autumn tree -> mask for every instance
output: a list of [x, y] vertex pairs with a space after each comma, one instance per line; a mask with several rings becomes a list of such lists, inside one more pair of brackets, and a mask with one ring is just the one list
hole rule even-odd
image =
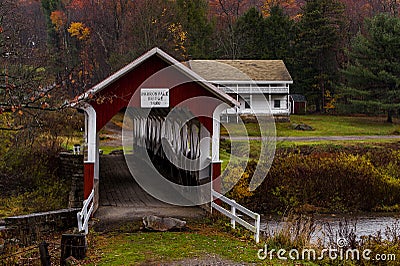
[[398, 15], [399, 13], [400, 4], [398, 0], [368, 0], [368, 4], [370, 8], [373, 13], [373, 15], [375, 15], [379, 13], [386, 13], [390, 14], [394, 16]]
[[303, 10], [301, 19], [297, 24], [297, 34], [295, 48], [296, 52], [295, 59], [295, 67], [292, 72], [295, 80], [295, 89], [297, 93], [304, 93], [307, 97], [309, 101], [314, 103], [316, 112], [323, 111], [326, 103], [325, 98], [327, 93], [331, 94], [334, 90], [334, 84], [338, 77], [338, 70], [339, 68], [336, 55], [338, 50], [341, 37], [343, 6], [338, 0], [307, 0]]
[[[64, 84], [66, 90], [71, 98], [92, 86], [110, 73], [110, 69], [105, 62], [104, 55], [98, 55], [100, 45], [93, 46], [93, 39], [100, 44], [104, 44], [103, 36], [92, 34], [90, 25], [95, 24], [94, 15], [98, 14], [98, 9], [103, 1], [90, 1], [74, 0], [70, 1], [58, 0], [42, 0], [41, 2], [44, 13], [47, 19], [48, 35], [48, 48], [51, 55], [50, 59], [51, 69], [56, 77], [56, 82]], [[99, 36], [100, 40], [93, 38]], [[111, 17], [107, 15], [103, 17]]]
[[176, 5], [171, 4], [171, 2], [167, 0], [143, 0], [138, 2], [130, 9], [131, 14], [130, 18], [127, 22], [125, 36], [129, 35], [133, 38], [130, 39], [130, 44], [124, 56], [129, 55], [129, 59], [132, 60], [136, 57], [155, 47], [159, 47], [179, 59], [184, 59], [187, 53], [186, 51], [187, 33], [183, 25], [177, 18], [177, 14]]
[[210, 5], [214, 11], [214, 14], [217, 22], [216, 25], [217, 30], [213, 36], [216, 43], [215, 48], [215, 55], [218, 57], [233, 59], [238, 58], [238, 45], [237, 38], [235, 32], [234, 26], [237, 20], [245, 11], [245, 2], [240, 0], [216, 0], [210, 2]]
[[[46, 24], [41, 12], [40, 6], [37, 2], [13, 1], [0, 1], [0, 152], [1, 156], [0, 165], [0, 187], [7, 188], [0, 191], [0, 198], [6, 194], [24, 193], [30, 190], [37, 190], [40, 185], [52, 183], [54, 181], [61, 190], [60, 184], [55, 176], [56, 162], [55, 157], [60, 150], [61, 146], [60, 136], [64, 137], [77, 129], [77, 124], [82, 121], [78, 119], [74, 111], [65, 107], [64, 101], [68, 99], [65, 94], [62, 84], [57, 84], [48, 63], [49, 57], [46, 47]], [[24, 209], [30, 203], [23, 201]], [[54, 196], [56, 189], [51, 191]]]
[[265, 0], [265, 1], [262, 7], [262, 11], [267, 18], [271, 13], [271, 11], [277, 7], [279, 7], [286, 12], [284, 13], [286, 14], [293, 17], [297, 15], [300, 10], [300, 5], [302, 1], [290, 0]]
[[51, 18], [53, 12], [62, 9], [62, 4], [61, 0], [41, 0], [41, 4], [44, 12], [47, 28], [48, 35], [50, 44], [56, 44], [57, 47], [58, 45], [59, 39], [58, 35]]
[[350, 62], [343, 71], [346, 81], [341, 95], [353, 106], [353, 110], [366, 113], [387, 112], [387, 122], [392, 122], [392, 117], [394, 113], [400, 109], [400, 18], [384, 14], [380, 14], [366, 21], [366, 34], [360, 34], [353, 40], [349, 56]]
[[[46, 26], [38, 3], [30, 3], [10, 1], [2, 1], [0, 11], [0, 53], [0, 131], [10, 131], [10, 138], [16, 144], [28, 144], [43, 136], [44, 132], [57, 128], [52, 124], [56, 119], [49, 119], [52, 114], [63, 110], [64, 103], [68, 98], [62, 83], [58, 83], [53, 71], [49, 65], [49, 56], [46, 48]], [[61, 113], [60, 118], [66, 119]], [[37, 20], [42, 21], [42, 25]]]
[[51, 64], [51, 69], [58, 82], [62, 82], [69, 74], [72, 65], [76, 63], [78, 57], [72, 52], [69, 35], [67, 34], [68, 21], [64, 3], [60, 0], [41, 0], [41, 3], [47, 27], [47, 38], [48, 49], [50, 56], [48, 64]]
[[46, 61], [46, 52], [40, 42], [35, 41], [37, 32], [31, 30], [30, 26], [36, 25], [29, 22], [29, 17], [21, 11], [25, 8], [19, 4], [12, 1], [2, 1], [0, 12], [1, 29], [0, 34], [0, 50], [1, 54], [0, 61], [0, 93], [0, 114], [3, 118], [0, 126], [1, 130], [17, 131], [40, 126], [40, 119], [36, 111], [48, 106], [47, 100], [47, 91], [51, 88], [44, 85], [53, 83], [45, 67]]

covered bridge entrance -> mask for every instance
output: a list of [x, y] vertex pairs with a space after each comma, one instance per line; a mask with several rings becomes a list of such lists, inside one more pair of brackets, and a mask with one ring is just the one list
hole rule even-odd
[[[187, 206], [195, 206], [201, 204], [205, 198], [208, 203], [211, 197], [211, 186], [218, 191], [221, 163], [219, 159], [220, 115], [224, 109], [239, 105], [235, 100], [209, 83], [173, 58], [158, 48], [154, 48], [100, 83], [79, 97], [75, 106], [83, 110], [85, 114], [85, 137], [84, 192], [85, 199], [94, 198], [94, 211], [98, 206], [101, 190], [113, 186], [123, 194], [135, 194], [142, 199], [132, 203], [132, 207], [152, 201], [160, 206], [164, 204]], [[124, 158], [126, 163], [119, 157], [115, 163], [108, 161], [105, 166], [110, 172], [107, 177], [113, 177], [113, 167], [116, 172], [129, 171], [140, 187], [125, 190], [126, 173], [120, 178], [109, 179], [101, 186], [99, 147], [99, 132], [111, 118], [121, 110], [126, 110], [123, 129]], [[209, 183], [208, 189], [193, 189]], [[144, 191], [161, 201], [154, 201]]]
[[[100, 159], [99, 188], [99, 206], [94, 216], [101, 222], [97, 225], [101, 228], [105, 227], [107, 228], [117, 226], [126, 222], [132, 222], [132, 220], [139, 219], [147, 215], [167, 216], [179, 218], [197, 217], [204, 215], [204, 210], [197, 207], [182, 207], [169, 204], [155, 198], [142, 189], [132, 176], [130, 172], [123, 154], [116, 154], [114, 155], [100, 155]], [[135, 165], [139, 170], [141, 166]]]

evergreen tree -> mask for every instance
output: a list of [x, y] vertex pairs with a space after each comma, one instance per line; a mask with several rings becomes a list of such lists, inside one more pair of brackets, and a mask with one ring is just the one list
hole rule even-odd
[[302, 18], [297, 24], [296, 51], [295, 60], [296, 62], [294, 74], [296, 92], [305, 94], [310, 102], [314, 102], [317, 113], [322, 111], [325, 105], [325, 95], [329, 92], [333, 92], [333, 85], [337, 79], [338, 69], [339, 69], [336, 56], [339, 49], [340, 37], [340, 31], [342, 24], [343, 5], [337, 0], [307, 0], [303, 9]]
[[287, 61], [290, 56], [291, 48], [291, 43], [293, 39], [293, 23], [288, 15], [284, 14], [283, 9], [279, 5], [275, 5], [270, 9], [269, 16], [265, 20], [265, 38], [264, 42], [266, 47], [264, 57], [267, 59], [281, 59]]
[[370, 19], [366, 20], [366, 34], [360, 34], [353, 40], [349, 56], [349, 63], [343, 72], [346, 79], [346, 84], [343, 90], [343, 96], [356, 107], [359, 112], [370, 112], [383, 111], [387, 113], [387, 121], [392, 123], [392, 117], [393, 113], [400, 109], [400, 18], [384, 14], [380, 14]]
[[202, 0], [177, 0], [176, 4], [178, 9], [178, 18], [182, 24], [183, 28], [188, 34], [187, 39], [187, 51], [188, 55], [194, 58], [206, 58], [210, 57], [211, 53], [210, 49], [211, 37], [213, 30], [213, 25], [209, 22], [207, 18], [208, 10], [208, 6], [206, 1]]
[[255, 8], [251, 8], [244, 14], [239, 18], [234, 26], [234, 31], [238, 47], [238, 58], [243, 59], [258, 59], [262, 58], [265, 53], [265, 22], [263, 17], [261, 13]]

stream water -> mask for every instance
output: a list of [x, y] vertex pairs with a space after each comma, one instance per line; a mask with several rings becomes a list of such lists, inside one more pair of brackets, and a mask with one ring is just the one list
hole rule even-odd
[[[357, 240], [360, 240], [362, 236], [376, 236], [380, 232], [383, 239], [391, 238], [387, 235], [387, 231], [390, 234], [396, 233], [397, 236], [400, 236], [400, 213], [373, 213], [375, 214], [357, 215], [323, 215], [313, 216], [312, 223], [315, 227], [315, 231], [312, 235], [312, 241], [321, 241], [325, 244], [329, 239], [329, 235], [338, 238], [340, 237], [340, 233], [347, 230], [347, 233], [353, 231]], [[298, 226], [291, 226], [291, 223], [286, 222], [280, 217], [263, 217], [261, 224], [261, 230], [268, 235], [274, 235], [285, 227], [298, 228]], [[301, 224], [305, 224], [305, 218]]]

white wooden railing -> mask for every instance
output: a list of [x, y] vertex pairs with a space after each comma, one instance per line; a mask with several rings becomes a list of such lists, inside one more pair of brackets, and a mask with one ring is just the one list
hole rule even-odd
[[79, 232], [85, 231], [85, 234], [88, 234], [88, 223], [94, 208], [94, 204], [93, 200], [94, 196], [94, 189], [92, 189], [92, 191], [88, 198], [87, 199], [83, 201], [83, 206], [81, 211], [77, 213], [78, 227]]
[[[257, 213], [251, 211], [241, 205], [217, 192], [212, 189], [212, 198], [211, 207], [217, 210], [224, 215], [230, 218], [232, 227], [235, 229], [237, 222], [246, 228], [254, 233], [254, 238], [257, 244], [259, 242], [260, 234], [260, 215]], [[254, 220], [254, 225], [251, 224], [238, 216], [237, 211], [241, 212], [241, 213], [246, 215]], [[230, 211], [222, 207], [216, 203], [215, 204], [214, 200], [218, 200], [218, 199], [227, 204], [231, 207]]]
[[226, 93], [247, 94], [256, 94], [260, 93], [273, 94], [288, 94], [289, 92], [289, 87], [284, 85], [271, 87], [272, 86], [263, 86], [261, 85], [253, 87], [251, 86], [242, 86], [239, 85], [235, 86], [228, 86], [230, 87], [222, 86], [217, 86], [221, 89]]

